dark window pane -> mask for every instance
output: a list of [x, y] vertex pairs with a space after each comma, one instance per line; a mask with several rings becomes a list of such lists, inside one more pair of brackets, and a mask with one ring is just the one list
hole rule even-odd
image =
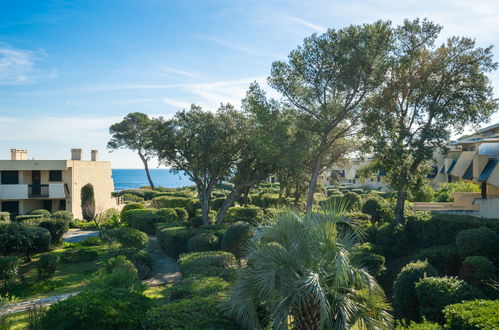
[[1, 183], [4, 184], [18, 184], [19, 182], [19, 176], [18, 171], [2, 171], [1, 174]]
[[50, 170], [49, 173], [49, 181], [53, 182], [56, 181], [62, 181], [62, 171], [60, 170]]

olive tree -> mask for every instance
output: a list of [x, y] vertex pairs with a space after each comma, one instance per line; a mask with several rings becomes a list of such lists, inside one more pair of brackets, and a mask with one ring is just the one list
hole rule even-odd
[[405, 20], [403, 24], [395, 29], [385, 80], [377, 93], [366, 103], [365, 130], [365, 148], [375, 157], [369, 168], [374, 171], [386, 170], [391, 189], [397, 190], [396, 221], [404, 223], [404, 204], [409, 190], [417, 187], [429, 170], [428, 162], [432, 160], [434, 152], [445, 147], [451, 136], [452, 130], [459, 133], [465, 125], [476, 124], [487, 120], [497, 107], [497, 103], [493, 98], [492, 87], [486, 73], [496, 69], [497, 65], [492, 59], [492, 47], [482, 48], [476, 46], [474, 40], [462, 37], [452, 37], [439, 46], [435, 44], [442, 27], [426, 20]]
[[339, 30], [330, 29], [322, 35], [315, 34], [305, 39], [303, 44], [289, 54], [287, 62], [278, 61], [273, 63], [269, 84], [283, 95], [286, 101], [293, 106], [301, 117], [302, 129], [309, 131], [314, 136], [315, 144], [313, 149], [310, 179], [308, 186], [307, 211], [311, 210], [318, 178], [324, 167], [324, 157], [338, 141], [348, 137], [359, 125], [359, 119], [363, 109], [362, 103], [377, 87], [383, 80], [386, 54], [390, 44], [391, 32], [390, 23], [379, 21], [375, 23], [358, 26], [353, 25]]

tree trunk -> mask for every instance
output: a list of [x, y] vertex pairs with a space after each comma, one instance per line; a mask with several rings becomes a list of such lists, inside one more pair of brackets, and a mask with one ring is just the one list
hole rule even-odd
[[148, 161], [146, 157], [140, 152], [138, 152], [139, 156], [141, 159], [144, 165], [145, 170], [147, 178], [149, 182], [151, 189], [154, 189], [155, 187], [151, 177], [148, 165]]
[[309, 294], [304, 301], [300, 303], [296, 306], [292, 308], [292, 314], [294, 318], [294, 328], [298, 330], [316, 330], [320, 329], [321, 321], [320, 305], [313, 295]]
[[217, 217], [216, 224], [220, 225], [223, 221], [226, 212], [229, 207], [234, 203], [237, 198], [241, 196], [242, 191], [244, 190], [244, 186], [235, 186], [225, 200], [222, 205], [217, 215]]
[[319, 175], [321, 164], [320, 160], [320, 156], [318, 156], [314, 164], [311, 177], [309, 184], [307, 200], [306, 207], [306, 213], [308, 213], [311, 211], [314, 199], [314, 194], [317, 186], [317, 182]]
[[404, 210], [405, 202], [405, 201], [407, 197], [407, 192], [404, 190], [399, 190], [401, 191], [397, 192], [397, 197], [395, 211], [395, 219], [397, 223], [401, 224], [405, 224]]
[[199, 191], [200, 203], [201, 204], [203, 223], [204, 225], [208, 225], [209, 223], [209, 194], [212, 192], [204, 191]]

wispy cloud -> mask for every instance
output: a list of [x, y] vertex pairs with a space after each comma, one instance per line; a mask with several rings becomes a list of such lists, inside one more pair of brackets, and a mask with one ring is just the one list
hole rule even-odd
[[201, 38], [212, 41], [227, 47], [233, 49], [251, 54], [260, 56], [274, 59], [278, 59], [282, 57], [281, 55], [267, 52], [263, 52], [252, 47], [234, 42], [230, 41], [214, 36], [203, 35], [199, 35]]
[[200, 78], [202, 77], [198, 74], [182, 70], [166, 66], [161, 66], [160, 68], [165, 71], [168, 72], [188, 77], [195, 78]]
[[39, 79], [54, 78], [57, 76], [57, 71], [54, 69], [47, 72], [42, 71], [36, 68], [36, 62], [41, 60], [45, 55], [43, 51], [33, 51], [23, 50], [5, 46], [0, 44], [0, 85], [23, 85], [36, 83]]
[[287, 15], [288, 14], [281, 13], [281, 14], [284, 18], [288, 20], [299, 24], [318, 32], [323, 33], [328, 29], [324, 27], [313, 23], [305, 19], [293, 16]]

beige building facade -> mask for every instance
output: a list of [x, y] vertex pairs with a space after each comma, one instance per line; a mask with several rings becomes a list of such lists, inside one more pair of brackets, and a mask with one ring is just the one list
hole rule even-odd
[[80, 196], [82, 187], [90, 182], [94, 186], [96, 210], [101, 211], [116, 207], [116, 199], [112, 197], [114, 186], [110, 162], [104, 161], [98, 161], [98, 150], [91, 150], [90, 160], [82, 160], [82, 149], [71, 149], [71, 160], [29, 160], [27, 150], [17, 149], [11, 149], [11, 160], [0, 160], [0, 211], [15, 214], [25, 214], [36, 209], [45, 209], [53, 212], [61, 210], [67, 210], [72, 212], [76, 218], [82, 218], [82, 214]]

